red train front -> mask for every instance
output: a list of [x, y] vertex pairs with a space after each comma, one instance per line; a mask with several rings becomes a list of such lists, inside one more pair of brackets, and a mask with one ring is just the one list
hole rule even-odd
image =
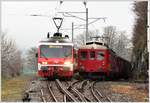
[[90, 42], [85, 43], [87, 44], [79, 48], [78, 53], [78, 64], [77, 69], [79, 72], [81, 76], [88, 77], [106, 77], [110, 79], [115, 78], [121, 78], [119, 77], [127, 78], [129, 73], [129, 69], [131, 68], [131, 64], [127, 61], [116, 55], [117, 54], [110, 49], [108, 47], [105, 43], [96, 41], [92, 41]]
[[72, 77], [73, 75], [73, 68], [74, 58], [73, 56], [74, 52], [73, 43], [66, 40], [66, 38], [58, 37], [57, 36], [48, 39], [44, 41], [39, 42], [38, 49], [38, 75], [42, 77], [48, 77], [52, 78], [56, 76], [61, 77]]
[[79, 71], [80, 75], [88, 76], [89, 75], [95, 76], [100, 75], [107, 75], [110, 64], [109, 63], [109, 55], [108, 51], [109, 52], [106, 46], [102, 45], [98, 45], [93, 42], [88, 42], [90, 43], [86, 43], [88, 44], [83, 46], [78, 50], [78, 65], [77, 67]]

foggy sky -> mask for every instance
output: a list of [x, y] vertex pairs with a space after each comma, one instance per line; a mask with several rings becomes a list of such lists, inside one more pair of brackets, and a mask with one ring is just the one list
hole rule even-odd
[[[56, 33], [56, 28], [51, 18], [57, 15], [58, 16], [63, 16], [59, 14], [56, 13], [59, 11], [77, 11], [75, 12], [85, 11], [85, 7], [81, 1], [75, 2], [63, 2], [63, 3], [60, 8], [58, 1], [47, 2], [43, 2], [39, 1], [39, 2], [9, 2], [3, 1], [2, 4], [2, 31], [7, 32], [7, 35], [15, 40], [20, 49], [24, 50], [25, 49], [29, 49], [30, 47], [37, 46], [38, 41], [42, 40], [41, 39], [46, 37], [47, 32], [51, 32], [51, 36], [55, 31]], [[111, 25], [116, 26], [118, 30], [122, 30], [127, 32], [127, 36], [131, 39], [132, 30], [134, 23], [134, 14], [132, 10], [133, 8], [133, 1], [120, 1], [122, 2], [115, 1], [109, 2], [111, 1], [103, 2], [105, 1], [100, 2], [96, 1], [92, 2], [90, 1], [87, 6], [89, 10], [89, 17], [106, 17], [108, 18], [105, 23], [101, 20], [100, 20], [95, 23], [91, 25], [89, 25], [89, 30], [93, 30], [98, 29], [102, 35], [103, 30], [102, 32], [103, 27]], [[63, 28], [71, 28], [71, 22], [74, 22], [75, 25], [80, 24], [84, 24], [85, 22], [81, 20], [73, 18], [68, 18], [64, 17]], [[49, 15], [51, 17], [33, 17], [28, 15], [33, 14]], [[75, 30], [74, 36], [75, 34], [75, 36], [81, 33], [86, 30]], [[71, 31], [66, 30], [61, 32], [65, 33], [63, 34], [69, 34], [67, 35], [71, 36]], [[76, 14], [76, 15], [84, 18], [86, 14]]]

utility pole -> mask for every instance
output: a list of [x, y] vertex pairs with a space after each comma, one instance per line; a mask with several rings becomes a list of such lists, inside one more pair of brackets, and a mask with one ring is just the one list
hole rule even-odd
[[87, 42], [88, 38], [87, 35], [88, 37], [88, 8], [86, 8], [86, 36], [85, 34], [86, 38], [85, 42]]
[[[77, 29], [86, 29], [85, 39], [85, 43], [88, 39], [87, 35], [88, 37], [88, 25], [92, 24], [92, 23], [96, 22], [101, 19], [103, 19], [105, 23], [105, 21], [106, 17], [100, 17], [96, 18], [98, 17], [94, 18], [96, 17], [92, 18], [88, 18], [88, 8], [86, 7], [87, 3], [86, 0], [82, 3], [85, 5], [86, 11], [82, 12], [59, 12], [57, 13], [62, 13], [64, 17], [72, 17], [82, 20], [86, 22], [85, 24], [79, 25], [78, 26], [76, 25], [74, 25], [73, 21], [72, 24], [72, 28], [60, 29], [63, 30], [72, 30], [72, 40], [73, 42], [74, 30]], [[80, 14], [78, 13], [82, 14], [85, 13], [86, 14], [86, 18], [87, 19], [83, 18], [80, 17], [72, 14], [76, 14]], [[39, 16], [46, 17], [50, 17], [52, 16], [44, 15], [39, 15], [33, 14], [28, 16]], [[63, 2], [63, 0], [60, 0], [60, 6]], [[56, 32], [59, 32], [60, 27], [58, 26], [55, 27], [58, 27], [58, 31]], [[88, 20], [90, 19], [95, 19], [92, 21]], [[85, 27], [83, 28], [78, 28], [82, 26], [83, 26]], [[61, 27], [62, 22], [60, 25]], [[56, 18], [59, 19], [61, 18]], [[73, 27], [76, 26], [77, 26], [77, 27]], [[56, 23], [54, 24], [56, 25]]]
[[[62, 13], [64, 17], [72, 17], [85, 21], [85, 24], [78, 25], [78, 26], [73, 24], [73, 28], [65, 28], [60, 30], [72, 30], [72, 35], [75, 29], [86, 29], [85, 40], [85, 44], [88, 39], [87, 35], [88, 37], [88, 27], [89, 25], [94, 23], [101, 19], [103, 19], [105, 23], [105, 21], [106, 17], [100, 17], [96, 18], [98, 17], [94, 18], [96, 17], [93, 18], [89, 18], [88, 15], [88, 8], [86, 8], [86, 12], [59, 12], [57, 13]], [[78, 13], [85, 13], [86, 14], [86, 18], [85, 19], [83, 18], [77, 17], [79, 16], [71, 15], [73, 14], [77, 14]], [[94, 20], [89, 22], [89, 19], [94, 19]], [[85, 28], [80, 28], [81, 26], [85, 26]], [[75, 26], [77, 27], [74, 27]]]
[[74, 23], [72, 21], [72, 41], [73, 43], [74, 31]]

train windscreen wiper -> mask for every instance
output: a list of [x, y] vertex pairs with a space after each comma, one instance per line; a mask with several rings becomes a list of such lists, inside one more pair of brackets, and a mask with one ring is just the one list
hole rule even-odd
[[44, 58], [48, 60], [48, 59], [42, 51], [41, 53]]

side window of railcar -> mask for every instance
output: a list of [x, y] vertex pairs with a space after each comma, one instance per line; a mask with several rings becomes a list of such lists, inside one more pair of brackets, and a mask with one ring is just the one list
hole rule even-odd
[[82, 51], [81, 54], [81, 60], [86, 60], [87, 58], [87, 52], [86, 51]]
[[90, 54], [90, 60], [94, 60], [95, 58], [95, 51], [91, 51]]
[[104, 58], [104, 52], [100, 51], [98, 53], [97, 59], [99, 60], [103, 60]]

